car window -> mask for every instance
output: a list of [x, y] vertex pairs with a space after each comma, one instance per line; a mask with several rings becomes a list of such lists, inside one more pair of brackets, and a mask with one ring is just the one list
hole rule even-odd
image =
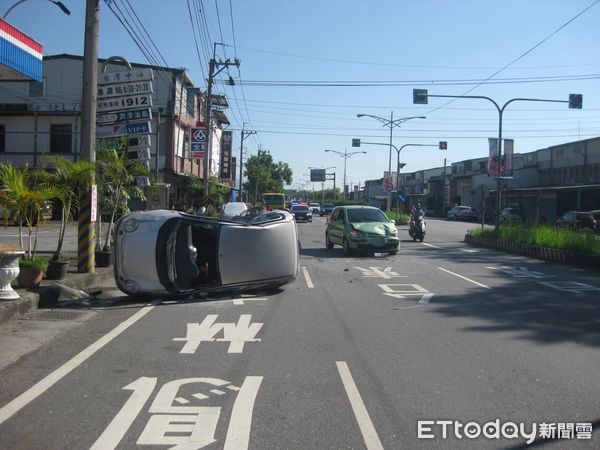
[[371, 222], [387, 222], [388, 220], [381, 210], [377, 209], [365, 208], [361, 208], [359, 209], [351, 209], [347, 210], [348, 219], [350, 223]]
[[307, 212], [309, 211], [309, 207], [308, 206], [300, 205], [296, 205], [298, 206], [293, 206], [292, 209], [293, 212]]
[[[331, 219], [329, 220], [333, 221], [338, 220], [340, 212], [340, 209], [334, 209], [331, 215]], [[325, 204], [324, 207], [326, 206]]]

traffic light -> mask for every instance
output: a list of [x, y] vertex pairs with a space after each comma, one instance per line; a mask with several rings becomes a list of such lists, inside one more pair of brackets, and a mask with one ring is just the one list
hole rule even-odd
[[447, 141], [440, 141], [439, 144], [439, 149], [442, 150], [447, 150]]
[[580, 94], [569, 94], [569, 108], [572, 109], [582, 109], [582, 95]]
[[416, 104], [428, 104], [428, 91], [425, 89], [413, 89], [413, 103]]
[[361, 145], [361, 139], [359, 138], [353, 138], [352, 141], [352, 147], [360, 147]]

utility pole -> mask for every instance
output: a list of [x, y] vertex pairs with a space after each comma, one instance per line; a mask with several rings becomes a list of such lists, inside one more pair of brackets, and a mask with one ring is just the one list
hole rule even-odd
[[242, 193], [243, 187], [242, 189], [243, 171], [243, 143], [246, 138], [247, 137], [253, 134], [256, 134], [256, 131], [252, 130], [245, 130], [245, 123], [243, 123], [243, 127], [241, 132], [240, 149], [240, 157], [239, 168], [240, 172], [239, 177], [239, 197], [242, 202]]
[[[208, 186], [210, 171], [212, 136], [211, 124], [212, 88], [214, 77], [220, 73], [221, 71], [230, 66], [235, 66], [239, 68], [240, 62], [236, 57], [232, 62], [229, 58], [226, 60], [215, 60], [216, 48], [217, 45], [223, 45], [223, 44], [215, 42], [213, 46], [213, 56], [209, 62], [209, 71], [207, 83], [205, 114], [207, 138], [206, 141], [207, 148], [206, 148], [204, 164], [204, 193], [208, 198], [209, 190], [209, 186]], [[219, 69], [215, 72], [215, 68]]]
[[[97, 96], [98, 49], [99, 11], [99, 0], [86, 0], [86, 13], [84, 47], [81, 131], [80, 142], [81, 160], [96, 161], [95, 147]], [[92, 217], [92, 211], [96, 212], [98, 206], [92, 204], [92, 197], [96, 187], [93, 178], [89, 189], [82, 189], [79, 200], [78, 233], [78, 272], [83, 273], [90, 273], [95, 271], [95, 217]]]
[[340, 151], [326, 149], [325, 152], [332, 152], [337, 154], [344, 158], [343, 184], [342, 192], [343, 190], [342, 197], [344, 201], [346, 198], [345, 192], [347, 191], [345, 189], [346, 185], [346, 171], [347, 159], [354, 155], [362, 153], [362, 154], [366, 154], [368, 152], [364, 151], [357, 151], [349, 153], [347, 153], [347, 149], [345, 149], [343, 153]]

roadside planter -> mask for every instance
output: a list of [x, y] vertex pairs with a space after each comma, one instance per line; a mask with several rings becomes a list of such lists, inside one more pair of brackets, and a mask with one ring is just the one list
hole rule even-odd
[[18, 276], [20, 271], [19, 266], [19, 260], [26, 252], [19, 250], [14, 250], [0, 249], [0, 300], [7, 300], [20, 298], [18, 294], [12, 287], [11, 284]]

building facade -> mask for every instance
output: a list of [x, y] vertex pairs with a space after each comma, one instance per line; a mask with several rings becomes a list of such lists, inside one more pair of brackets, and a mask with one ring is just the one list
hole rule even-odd
[[[44, 156], [48, 154], [64, 156], [75, 161], [80, 157], [81, 101], [83, 78], [83, 57], [63, 54], [43, 58], [43, 82], [0, 82], [0, 161], [11, 161], [17, 167], [31, 166], [45, 167]], [[204, 122], [205, 96], [194, 84], [185, 69], [171, 68], [132, 63], [132, 68], [151, 68], [154, 74], [152, 100], [152, 112], [150, 140], [151, 155], [149, 166], [157, 182], [169, 185], [171, 200], [183, 198], [183, 188], [185, 180], [189, 175], [204, 177], [204, 160], [190, 158], [190, 128]], [[228, 179], [221, 179], [221, 140], [223, 129], [229, 122], [223, 111], [224, 104], [212, 117], [210, 178], [218, 178], [221, 183], [232, 185], [236, 174], [231, 171]], [[99, 59], [99, 73], [125, 70], [126, 66], [112, 63], [105, 65], [105, 60]]]

